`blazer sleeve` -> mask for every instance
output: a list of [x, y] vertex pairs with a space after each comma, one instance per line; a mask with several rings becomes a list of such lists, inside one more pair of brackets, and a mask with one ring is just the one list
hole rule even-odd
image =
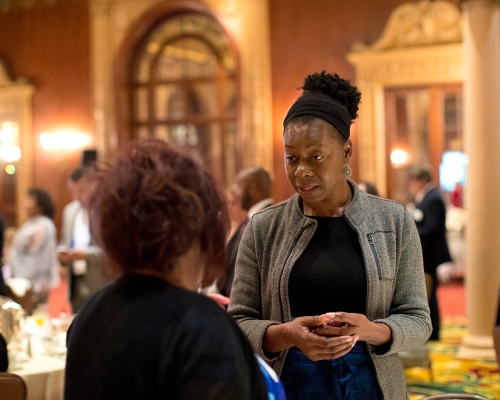
[[252, 218], [248, 224], [241, 240], [236, 261], [235, 274], [231, 294], [231, 301], [228, 308], [229, 314], [233, 317], [240, 328], [246, 335], [250, 342], [255, 352], [268, 362], [272, 361], [278, 357], [281, 353], [265, 353], [262, 348], [262, 343], [265, 333], [269, 326], [279, 324], [279, 321], [264, 320], [262, 313], [261, 282], [261, 271], [262, 267], [257, 250], [258, 246], [253, 224], [255, 220]]
[[388, 317], [373, 321], [384, 323], [389, 326], [392, 332], [392, 340], [387, 346], [373, 347], [374, 353], [384, 355], [405, 351], [423, 345], [429, 337], [432, 330], [428, 307], [420, 242], [415, 224], [409, 213], [405, 209], [403, 226], [399, 242], [400, 250], [397, 255], [397, 272], [392, 301]]

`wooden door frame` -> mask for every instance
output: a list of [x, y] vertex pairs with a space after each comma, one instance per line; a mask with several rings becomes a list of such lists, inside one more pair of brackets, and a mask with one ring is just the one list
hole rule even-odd
[[435, 182], [439, 185], [440, 177], [440, 166], [445, 149], [444, 110], [444, 94], [447, 92], [457, 92], [462, 90], [462, 84], [440, 84], [385, 88], [384, 97], [385, 100], [386, 142], [387, 197], [391, 198], [392, 194], [391, 187], [393, 187], [394, 181], [390, 156], [395, 130], [390, 124], [396, 120], [394, 101], [397, 95], [407, 92], [416, 91], [428, 91], [429, 95], [429, 119], [428, 124], [430, 169]]

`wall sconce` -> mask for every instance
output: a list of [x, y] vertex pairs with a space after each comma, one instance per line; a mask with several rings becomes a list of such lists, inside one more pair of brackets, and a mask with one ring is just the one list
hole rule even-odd
[[72, 151], [81, 149], [90, 145], [93, 141], [91, 136], [86, 133], [74, 130], [60, 130], [54, 133], [42, 132], [39, 137], [42, 148], [47, 151], [58, 151], [63, 150]]
[[400, 167], [408, 163], [409, 159], [409, 155], [407, 151], [400, 149], [396, 149], [391, 152], [390, 158], [395, 167]]
[[21, 150], [19, 146], [19, 123], [12, 121], [5, 121], [0, 124], [0, 159], [6, 162], [15, 162], [20, 160], [22, 154]]

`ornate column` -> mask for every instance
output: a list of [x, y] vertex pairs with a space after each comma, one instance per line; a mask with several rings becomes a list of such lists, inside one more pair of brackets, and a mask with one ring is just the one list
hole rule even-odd
[[492, 334], [497, 307], [500, 284], [500, 211], [498, 207], [500, 196], [500, 181], [497, 174], [500, 169], [500, 74], [500, 1], [472, 0], [463, 3], [464, 67], [464, 124], [465, 150], [469, 157], [466, 207], [468, 214], [466, 248], [467, 257], [466, 288], [466, 299], [469, 334], [465, 337], [458, 355], [464, 358], [495, 358], [493, 347]]

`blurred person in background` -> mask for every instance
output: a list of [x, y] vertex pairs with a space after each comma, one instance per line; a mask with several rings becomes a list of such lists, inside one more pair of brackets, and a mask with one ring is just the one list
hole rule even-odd
[[461, 182], [457, 182], [454, 187], [450, 194], [450, 201], [453, 206], [459, 208], [463, 208], [463, 186]]
[[373, 183], [365, 181], [360, 181], [358, 184], [358, 188], [359, 188], [367, 193], [375, 196], [379, 196], [379, 193], [376, 187]]
[[213, 177], [191, 158], [180, 153], [161, 140], [151, 139], [128, 144], [122, 149], [113, 165], [99, 168], [96, 178], [96, 186], [89, 203], [90, 226], [97, 242], [110, 259], [110, 269], [119, 279], [88, 299], [73, 321], [67, 336], [68, 349], [65, 380], [65, 399], [119, 399], [254, 400], [267, 399], [266, 385], [248, 340], [235, 323], [214, 301], [196, 292], [202, 286], [209, 286], [223, 271], [225, 242], [229, 224], [227, 207]]
[[272, 193], [272, 179], [270, 174], [262, 167], [258, 166], [250, 167], [239, 172], [236, 178], [236, 182], [239, 188], [240, 192], [241, 205], [243, 209], [247, 210], [247, 215], [249, 219], [257, 212], [273, 204]]
[[[226, 247], [225, 268], [224, 275], [217, 281], [216, 286], [217, 291], [225, 297], [229, 297], [231, 291], [237, 254], [240, 242], [248, 220], [256, 213], [273, 204], [273, 200], [271, 196], [272, 190], [272, 177], [263, 167], [257, 166], [244, 169], [237, 174], [235, 187], [233, 187], [228, 195], [228, 204], [231, 221], [235, 220], [235, 223], [232, 222], [232, 227]], [[235, 228], [233, 234], [233, 225]], [[225, 302], [229, 302], [228, 298]]]
[[439, 340], [440, 326], [440, 319], [438, 301], [436, 293], [438, 282], [438, 266], [452, 261], [446, 238], [446, 207], [438, 187], [433, 182], [431, 173], [429, 169], [421, 166], [415, 166], [410, 169], [409, 174], [409, 192], [414, 201], [414, 207], [411, 212], [415, 221], [421, 242], [424, 268], [428, 293], [428, 297], [432, 327], [432, 332], [429, 340]]
[[226, 243], [225, 266], [225, 270], [224, 275], [219, 278], [216, 283], [217, 291], [224, 296], [229, 297], [234, 276], [234, 271], [239, 244], [248, 220], [247, 215], [247, 210], [242, 207], [240, 195], [238, 188], [235, 184], [227, 191], [227, 203], [230, 221], [231, 221], [231, 229]]
[[69, 298], [73, 313], [77, 313], [87, 299], [111, 281], [103, 274], [100, 265], [104, 260], [101, 249], [95, 244], [90, 232], [87, 212], [85, 208], [93, 185], [89, 167], [79, 167], [73, 171], [68, 182], [68, 187], [74, 200], [63, 208], [62, 218], [61, 239], [58, 253], [60, 262], [68, 265], [68, 284]]
[[53, 220], [55, 210], [53, 202], [48, 192], [39, 188], [30, 188], [27, 193], [24, 204], [28, 219], [19, 229], [14, 236], [10, 246], [8, 263], [10, 267], [11, 278], [25, 278], [31, 282], [33, 293], [31, 303], [35, 306], [41, 303], [47, 303], [50, 289], [59, 285], [59, 264], [57, 259], [56, 240], [56, 231]]

